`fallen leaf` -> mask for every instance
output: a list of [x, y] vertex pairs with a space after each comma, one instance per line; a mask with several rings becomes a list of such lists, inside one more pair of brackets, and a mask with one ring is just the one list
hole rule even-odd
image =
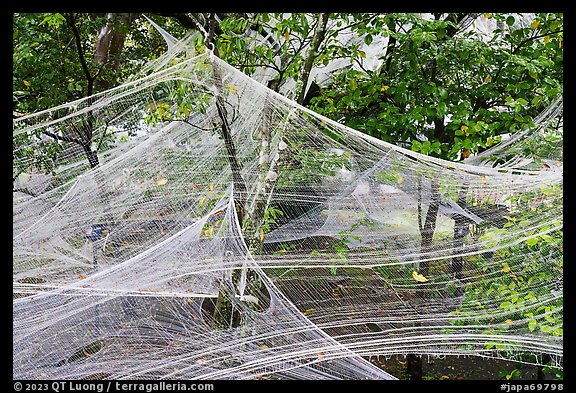
[[315, 308], [311, 308], [309, 309], [308, 309], [302, 312], [304, 316], [305, 315], [308, 315], [312, 313], [317, 309]]
[[84, 279], [87, 277], [83, 275], [81, 275], [80, 274], [79, 279]]
[[427, 278], [415, 271], [413, 271], [412, 274], [412, 276], [416, 281], [421, 282], [427, 282], [428, 280]]
[[507, 319], [508, 320], [504, 320], [506, 321], [504, 322], [509, 324], [513, 322], [511, 319]]
[[445, 375], [442, 375], [441, 378], [441, 380], [446, 380], [450, 379], [450, 377]]
[[470, 155], [471, 154], [469, 149], [464, 148], [463, 150], [462, 148], [462, 157], [465, 159], [469, 157]]
[[264, 232], [262, 228], [260, 230], [260, 241], [261, 243], [264, 239]]
[[166, 182], [169, 181], [165, 178], [161, 178], [157, 180], [156, 179], [156, 183], [158, 186], [162, 186], [168, 183]]
[[508, 264], [504, 264], [502, 271], [505, 273], [509, 273], [511, 269], [510, 268]]
[[258, 345], [263, 349], [268, 349], [270, 348], [266, 345], [262, 344], [263, 345]]
[[214, 191], [214, 184], [212, 183], [209, 184], [209, 189], [210, 191]]

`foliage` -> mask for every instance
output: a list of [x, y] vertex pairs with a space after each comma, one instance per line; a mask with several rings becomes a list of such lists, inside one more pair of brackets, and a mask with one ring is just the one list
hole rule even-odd
[[[479, 239], [489, 247], [500, 243], [499, 248], [493, 254], [489, 252], [474, 261], [489, 279], [481, 279], [468, 283], [462, 307], [456, 313], [474, 319], [472, 315], [485, 320], [492, 326], [483, 333], [488, 334], [504, 333], [509, 325], [524, 321], [526, 331], [555, 336], [563, 336], [562, 319], [563, 299], [562, 295], [549, 299], [555, 290], [550, 286], [559, 288], [561, 284], [559, 277], [563, 270], [563, 259], [557, 257], [563, 254], [563, 232], [561, 222], [548, 222], [535, 229], [529, 226], [526, 217], [533, 214], [546, 215], [547, 210], [557, 208], [558, 199], [552, 199], [535, 213], [535, 202], [559, 193], [558, 187], [543, 187], [538, 193], [529, 193], [511, 198], [513, 204], [517, 207], [511, 216], [506, 216], [507, 222], [502, 228], [487, 229]], [[524, 232], [524, 241], [501, 248], [506, 233], [511, 227]], [[551, 257], [557, 258], [558, 262], [554, 269], [543, 269], [543, 260]], [[499, 308], [490, 315], [483, 315], [484, 305], [497, 303]], [[486, 349], [497, 348], [505, 348], [507, 344], [494, 341], [486, 343]], [[463, 320], [457, 324], [467, 323]]]
[[[539, 13], [529, 26], [518, 26], [522, 15], [487, 14], [479, 17], [495, 20], [500, 27], [494, 30], [492, 38], [484, 41], [471, 31], [457, 32], [457, 25], [449, 19], [428, 19], [412, 14], [383, 14], [365, 23], [358, 23], [353, 29], [369, 44], [375, 36], [387, 37], [396, 44], [387, 48], [380, 69], [373, 71], [348, 68], [335, 75], [331, 87], [323, 90], [323, 95], [312, 100], [312, 109], [378, 138], [408, 147], [415, 151], [451, 160], [463, 158], [487, 148], [498, 141], [499, 135], [533, 126], [532, 119], [553, 99], [562, 92], [563, 64], [563, 15]], [[355, 57], [360, 60], [365, 54], [358, 50]], [[355, 21], [361, 17], [353, 15]]]
[[[69, 22], [71, 18], [70, 14], [56, 13], [15, 13], [13, 17], [13, 95], [14, 109], [21, 113], [31, 113], [84, 97], [88, 92], [86, 75], [81, 64], [74, 34]], [[123, 51], [118, 74], [114, 76], [116, 84], [123, 82], [148, 61], [154, 59], [166, 51], [166, 45], [162, 37], [142, 18], [138, 18], [127, 32], [126, 42]], [[100, 66], [94, 59], [94, 53], [97, 33], [109, 20], [101, 14], [78, 13], [73, 15], [81, 43], [81, 49], [91, 75], [97, 74]], [[108, 72], [105, 67], [100, 71], [103, 77], [113, 77], [104, 73]], [[124, 28], [117, 23], [114, 28], [118, 30]]]

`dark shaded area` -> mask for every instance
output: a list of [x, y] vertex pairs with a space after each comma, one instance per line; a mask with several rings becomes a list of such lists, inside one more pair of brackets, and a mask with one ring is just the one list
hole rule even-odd
[[[437, 358], [422, 356], [422, 380], [538, 380], [539, 372], [542, 373], [542, 379], [549, 380], [556, 380], [555, 376], [551, 373], [543, 373], [539, 367], [501, 359], [485, 358], [474, 356], [463, 357], [451, 356], [447, 356], [443, 358]], [[395, 355], [388, 358], [382, 356], [378, 357], [374, 356], [368, 359], [372, 363], [398, 378], [403, 380], [409, 379], [406, 373], [407, 359], [401, 355]], [[511, 377], [509, 379], [505, 378], [507, 374]]]

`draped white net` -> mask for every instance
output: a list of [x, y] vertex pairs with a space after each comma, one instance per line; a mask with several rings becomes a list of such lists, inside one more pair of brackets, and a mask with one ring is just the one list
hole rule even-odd
[[508, 359], [562, 368], [562, 225], [562, 99], [555, 100], [535, 121], [535, 126], [463, 162], [450, 162], [425, 156], [375, 139], [316, 114], [274, 92], [207, 52], [194, 56], [182, 54], [190, 42], [181, 41], [134, 81], [103, 93], [14, 121], [13, 284], [13, 378], [20, 379], [387, 379], [396, 378], [368, 361], [372, 355], [466, 355]]

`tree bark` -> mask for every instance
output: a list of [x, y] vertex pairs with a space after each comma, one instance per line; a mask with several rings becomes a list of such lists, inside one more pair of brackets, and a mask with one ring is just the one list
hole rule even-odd
[[[459, 280], [463, 279], [462, 271], [463, 269], [464, 260], [462, 256], [457, 254], [463, 246], [465, 237], [468, 233], [469, 220], [467, 218], [457, 214], [454, 219], [454, 227], [453, 246], [455, 254], [452, 259], [452, 270], [455, 278]], [[458, 197], [458, 206], [466, 206], [466, 202], [467, 186], [465, 185], [460, 191]]]
[[[430, 251], [435, 230], [439, 207], [439, 185], [437, 179], [432, 179], [430, 187], [431, 191], [430, 200], [424, 224], [421, 230], [421, 253], [424, 255]], [[429, 269], [429, 261], [423, 261], [420, 265], [420, 274], [427, 276]]]
[[[102, 67], [107, 67], [112, 72], [112, 76], [108, 78], [101, 76], [94, 79], [94, 90], [101, 91], [110, 88], [114, 86], [114, 75], [118, 72], [120, 65], [120, 55], [123, 49], [127, 33], [127, 29], [139, 15], [131, 13], [107, 13], [106, 18], [110, 20], [98, 31], [94, 56], [94, 61]], [[115, 24], [119, 24], [120, 28], [115, 27]]]
[[297, 95], [296, 101], [302, 105], [306, 94], [306, 89], [311, 70], [318, 51], [319, 47], [324, 39], [329, 15], [328, 13], [321, 13], [318, 17], [318, 23], [315, 29], [314, 35], [301, 70], [299, 81], [301, 88]]

